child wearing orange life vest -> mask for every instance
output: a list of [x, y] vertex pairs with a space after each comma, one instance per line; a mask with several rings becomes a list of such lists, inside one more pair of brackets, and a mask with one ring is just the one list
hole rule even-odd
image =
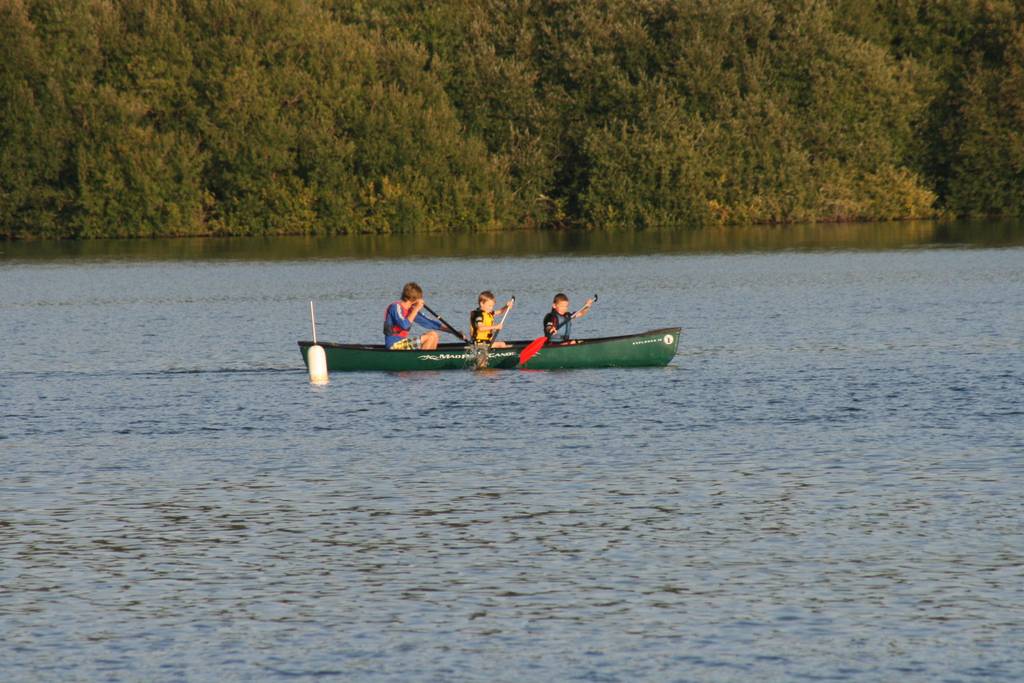
[[505, 342], [497, 341], [491, 341], [498, 330], [502, 329], [502, 322], [495, 323], [495, 317], [509, 311], [513, 305], [513, 300], [509, 300], [502, 308], [495, 311], [494, 307], [496, 302], [494, 294], [490, 290], [485, 290], [478, 295], [478, 308], [470, 314], [471, 338], [474, 343], [490, 343], [492, 348], [507, 348], [508, 346]]

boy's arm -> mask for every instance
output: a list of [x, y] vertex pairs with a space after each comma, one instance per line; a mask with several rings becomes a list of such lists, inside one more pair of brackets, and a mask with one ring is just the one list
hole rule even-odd
[[409, 330], [412, 325], [412, 319], [416, 318], [413, 314], [409, 320], [402, 316], [399, 305], [395, 302], [389, 309], [388, 315], [389, 321], [392, 325], [397, 326], [404, 330]]
[[448, 329], [443, 324], [438, 321], [428, 317], [425, 315], [415, 317], [416, 324], [427, 329], [441, 331]]
[[574, 318], [581, 318], [585, 316], [589, 311], [593, 303], [593, 299], [588, 299], [585, 303], [583, 307], [574, 315]]
[[492, 324], [488, 325], [482, 324], [483, 316], [482, 318], [482, 314], [475, 319], [475, 325], [477, 330], [484, 331], [492, 331], [496, 330], [501, 329], [501, 324], [492, 320]]
[[[412, 305], [407, 319], [410, 325], [415, 322], [416, 322], [420, 312], [422, 311], [425, 306], [425, 302], [423, 299], [419, 299], [416, 303]], [[418, 323], [422, 325], [422, 323]]]

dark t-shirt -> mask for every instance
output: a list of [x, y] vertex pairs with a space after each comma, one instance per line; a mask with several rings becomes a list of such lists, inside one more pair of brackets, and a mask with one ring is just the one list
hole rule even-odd
[[[569, 341], [571, 337], [572, 312], [561, 315], [553, 310], [544, 317], [544, 331], [545, 335], [550, 335], [549, 340], [553, 342], [562, 342]], [[552, 334], [553, 328], [558, 328], [557, 331]]]

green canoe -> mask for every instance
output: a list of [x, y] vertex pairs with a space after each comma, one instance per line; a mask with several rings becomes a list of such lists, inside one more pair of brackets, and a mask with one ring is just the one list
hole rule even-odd
[[[638, 334], [606, 338], [582, 339], [571, 345], [547, 344], [523, 366], [518, 365], [519, 353], [530, 341], [510, 342], [510, 348], [490, 350], [485, 356], [473, 346], [462, 344], [443, 344], [434, 350], [389, 351], [380, 345], [345, 344], [318, 342], [325, 351], [328, 371], [391, 371], [400, 372], [475, 368], [481, 360], [479, 367], [510, 369], [522, 367], [526, 369], [564, 369], [618, 367], [664, 366], [670, 362], [676, 353], [681, 327], [658, 329]], [[307, 356], [311, 341], [299, 341], [298, 345], [308, 369]]]

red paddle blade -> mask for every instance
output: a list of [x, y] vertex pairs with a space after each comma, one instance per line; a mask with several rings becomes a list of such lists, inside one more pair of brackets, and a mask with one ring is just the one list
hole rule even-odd
[[535, 339], [522, 350], [519, 356], [519, 364], [522, 365], [524, 364], [537, 353], [547, 340], [547, 336], [542, 336]]

